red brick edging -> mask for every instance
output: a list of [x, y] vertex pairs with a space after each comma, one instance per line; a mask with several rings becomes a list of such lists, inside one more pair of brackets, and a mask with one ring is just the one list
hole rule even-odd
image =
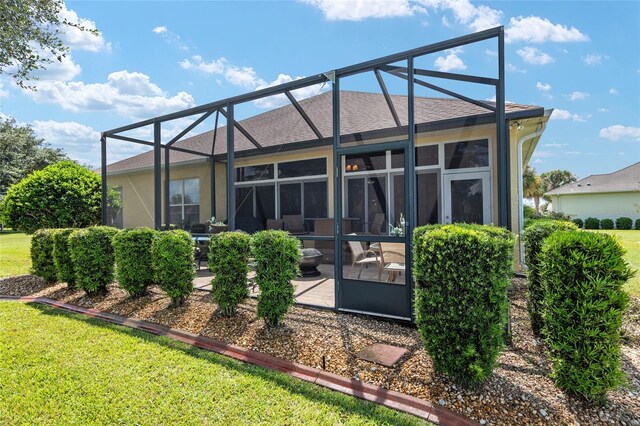
[[369, 401], [400, 411], [414, 415], [436, 424], [445, 426], [452, 425], [471, 425], [478, 424], [469, 419], [444, 407], [435, 406], [429, 402], [421, 399], [314, 368], [285, 360], [263, 353], [191, 333], [171, 328], [167, 326], [147, 321], [122, 316], [89, 308], [85, 308], [42, 297], [34, 297], [4, 296], [0, 295], [0, 300], [11, 300], [26, 303], [38, 303], [99, 319], [112, 323], [164, 336], [210, 351], [252, 364], [276, 370], [297, 378], [326, 388]]

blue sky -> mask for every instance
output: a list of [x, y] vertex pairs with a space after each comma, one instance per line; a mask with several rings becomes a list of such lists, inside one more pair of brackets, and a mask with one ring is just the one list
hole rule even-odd
[[[73, 158], [85, 164], [99, 165], [99, 132], [132, 122], [325, 71], [503, 24], [506, 31], [506, 100], [537, 105], [556, 109], [531, 163], [540, 172], [564, 167], [583, 178], [590, 174], [611, 172], [640, 160], [640, 2], [576, 2], [471, 2], [464, 0], [331, 1], [311, 0], [303, 1], [217, 2], [67, 1], [64, 17], [99, 29], [100, 38], [67, 30], [62, 37], [72, 49], [68, 59], [40, 73], [37, 92], [22, 91], [3, 75], [0, 88], [0, 113], [33, 126], [38, 136], [63, 149]], [[493, 45], [483, 45], [439, 54], [420, 63], [431, 68], [471, 74], [484, 69], [495, 51]], [[113, 143], [110, 147], [110, 162], [140, 152], [138, 145]], [[167, 136], [179, 132], [188, 122], [183, 121], [166, 126]], [[254, 114], [264, 110], [260, 105], [253, 105], [244, 112]]]

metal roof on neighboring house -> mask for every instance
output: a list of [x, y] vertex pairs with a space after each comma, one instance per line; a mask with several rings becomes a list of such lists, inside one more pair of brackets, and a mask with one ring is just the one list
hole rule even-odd
[[[330, 91], [298, 101], [300, 105], [315, 125], [324, 139], [320, 141], [291, 103], [239, 121], [238, 122], [265, 150], [290, 149], [308, 143], [312, 146], [314, 142], [319, 145], [332, 143], [333, 128], [332, 115], [332, 95]], [[383, 95], [376, 93], [349, 91], [340, 91], [340, 113], [341, 135], [356, 141], [368, 138], [390, 136], [406, 130], [408, 122], [407, 96], [391, 95], [391, 100], [396, 110], [401, 126], [400, 131]], [[489, 120], [481, 123], [491, 122], [495, 116], [493, 112], [470, 103], [456, 99], [415, 97], [415, 120], [419, 133], [422, 125], [425, 132], [430, 124], [443, 123], [454, 120], [468, 120], [464, 122], [455, 123], [458, 128], [475, 124], [474, 118], [484, 118]], [[153, 166], [153, 152], [149, 151], [108, 165], [107, 169], [109, 173], [145, 168]], [[177, 142], [174, 146], [210, 154], [214, 132], [211, 130]], [[511, 117], [518, 118], [541, 116], [544, 112], [543, 107], [508, 103], [505, 107], [507, 119]], [[251, 152], [260, 153], [248, 138], [236, 128], [234, 132], [235, 152], [241, 154]], [[218, 127], [214, 155], [222, 156], [226, 154], [226, 126]], [[173, 164], [205, 158], [197, 155], [172, 150], [169, 161]], [[288, 144], [296, 144], [286, 148], [281, 146]], [[489, 105], [495, 106], [495, 102], [485, 102]]]
[[593, 193], [626, 192], [640, 192], [640, 162], [638, 162], [615, 172], [607, 174], [597, 174], [589, 176], [576, 182], [571, 183], [555, 189], [546, 193], [547, 196], [556, 195], [582, 194]]

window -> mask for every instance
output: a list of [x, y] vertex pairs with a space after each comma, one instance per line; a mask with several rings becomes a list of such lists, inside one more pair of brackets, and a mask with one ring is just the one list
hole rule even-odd
[[199, 216], [200, 200], [199, 180], [196, 178], [194, 179], [170, 180], [170, 224], [178, 225], [185, 229], [189, 228], [192, 224], [196, 224], [200, 222]]
[[236, 181], [241, 182], [261, 180], [269, 180], [274, 178], [274, 164], [263, 164], [265, 165], [248, 166], [244, 167], [236, 168]]
[[479, 140], [450, 143], [445, 144], [445, 169], [453, 169], [470, 168], [485, 167], [489, 166], [489, 155], [488, 140]]
[[325, 175], [327, 172], [326, 158], [317, 158], [315, 159], [303, 160], [299, 161], [283, 162], [278, 164], [278, 178], [304, 177], [311, 176]]

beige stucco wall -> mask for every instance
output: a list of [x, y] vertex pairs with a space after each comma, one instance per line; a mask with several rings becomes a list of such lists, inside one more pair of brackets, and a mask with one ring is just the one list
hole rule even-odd
[[629, 217], [635, 220], [640, 217], [640, 191], [633, 192], [609, 193], [573, 194], [552, 196], [552, 207], [553, 211], [570, 215], [573, 218], [580, 218], [584, 220], [588, 217], [594, 217], [600, 219], [608, 218], [614, 220], [620, 217]]
[[[108, 185], [121, 186], [123, 191], [123, 223], [125, 227], [144, 226], [153, 227], [153, 171], [149, 169], [143, 171], [108, 175]], [[416, 146], [477, 139], [489, 139], [491, 156], [490, 160], [492, 195], [493, 205], [491, 210], [494, 224], [498, 222], [498, 212], [496, 208], [498, 196], [496, 163], [497, 159], [495, 129], [494, 125], [479, 126], [440, 131], [416, 135]], [[321, 147], [234, 159], [236, 167], [297, 160], [307, 158], [326, 157], [328, 166], [328, 199], [329, 216], [333, 216], [334, 200], [334, 191], [332, 183], [334, 178], [332, 146], [321, 146]], [[210, 186], [209, 163], [205, 159], [181, 165], [171, 165], [171, 179], [199, 178], [200, 182], [200, 219], [202, 223], [211, 216], [210, 205]], [[517, 137], [515, 130], [511, 130], [510, 174], [511, 178], [511, 220], [514, 230], [518, 230], [517, 163]], [[216, 217], [222, 220], [226, 219], [226, 163], [216, 163]], [[164, 172], [162, 183], [164, 187]], [[163, 223], [165, 221], [163, 209]]]

